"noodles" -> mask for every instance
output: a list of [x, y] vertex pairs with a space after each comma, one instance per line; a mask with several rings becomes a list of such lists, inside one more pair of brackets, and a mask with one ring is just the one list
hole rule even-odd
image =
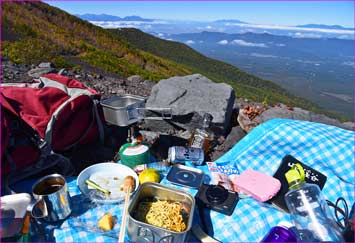
[[171, 230], [178, 232], [182, 232], [186, 229], [186, 225], [184, 221], [183, 214], [183, 208], [181, 202], [175, 202], [161, 201], [159, 200], [155, 202], [139, 202], [138, 209], [136, 213], [136, 218], [141, 221], [156, 226]]

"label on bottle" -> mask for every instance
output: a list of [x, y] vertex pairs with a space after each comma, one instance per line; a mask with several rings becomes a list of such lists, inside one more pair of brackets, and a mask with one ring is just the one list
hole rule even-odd
[[190, 145], [190, 147], [198, 148], [202, 148], [205, 154], [206, 153], [209, 151], [210, 147], [210, 139], [209, 135], [206, 131], [198, 129], [196, 129], [196, 131], [192, 134], [189, 145]]
[[200, 135], [195, 135], [193, 138], [191, 143], [191, 147], [198, 148], [203, 148], [204, 143], [205, 139], [205, 138]]

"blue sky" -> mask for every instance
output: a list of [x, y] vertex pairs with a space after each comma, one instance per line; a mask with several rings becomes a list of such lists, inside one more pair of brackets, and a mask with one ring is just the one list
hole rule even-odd
[[72, 14], [81, 14], [88, 13], [101, 14], [103, 13], [123, 17], [125, 16], [136, 15], [147, 18], [185, 20], [192, 20], [205, 21], [221, 19], [236, 19], [251, 23], [264, 24], [285, 25], [314, 24], [341, 25], [345, 27], [354, 27], [354, 1], [222, 1], [129, 1], [44, 1], [51, 5], [58, 7]]

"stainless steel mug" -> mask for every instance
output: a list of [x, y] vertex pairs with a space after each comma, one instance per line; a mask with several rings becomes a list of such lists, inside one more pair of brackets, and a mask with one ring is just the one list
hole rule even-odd
[[32, 193], [34, 197], [37, 201], [34, 205], [32, 209], [32, 216], [35, 218], [40, 218], [46, 221], [50, 222], [54, 222], [62, 220], [68, 217], [71, 213], [71, 206], [70, 197], [67, 185], [64, 177], [59, 174], [53, 174], [44, 177], [40, 179], [33, 185], [32, 189]]

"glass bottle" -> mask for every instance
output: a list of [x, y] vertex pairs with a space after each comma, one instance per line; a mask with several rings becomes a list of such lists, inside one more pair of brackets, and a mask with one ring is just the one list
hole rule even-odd
[[285, 176], [289, 185], [289, 190], [285, 195], [285, 200], [298, 232], [298, 237], [301, 241], [310, 242], [326, 241], [329, 242], [339, 242], [343, 241], [341, 233], [335, 221], [327, 203], [324, 199], [318, 185], [306, 183], [303, 168], [299, 163], [293, 165], [291, 169], [285, 174]]
[[213, 119], [212, 115], [206, 112], [203, 116], [201, 127], [194, 130], [191, 135], [189, 142], [189, 146], [191, 147], [198, 148], [202, 148], [205, 154], [209, 151], [211, 147], [212, 135], [210, 131], [208, 131], [210, 124]]

